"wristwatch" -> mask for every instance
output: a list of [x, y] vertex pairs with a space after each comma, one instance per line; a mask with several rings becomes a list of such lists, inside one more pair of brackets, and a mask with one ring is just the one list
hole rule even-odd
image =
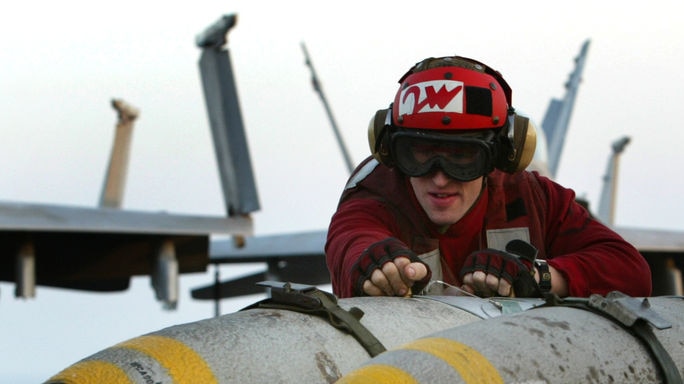
[[545, 260], [539, 259], [535, 259], [535, 266], [539, 272], [539, 281], [538, 285], [542, 293], [549, 293], [552, 287], [551, 280], [551, 275], [548, 264]]

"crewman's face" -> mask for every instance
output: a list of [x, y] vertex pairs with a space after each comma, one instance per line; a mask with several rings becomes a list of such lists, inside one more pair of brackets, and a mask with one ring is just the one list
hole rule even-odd
[[439, 226], [445, 226], [453, 224], [459, 221], [470, 209], [478, 198], [483, 187], [483, 178], [482, 176], [471, 181], [465, 182], [459, 181], [449, 177], [440, 169], [427, 175], [419, 177], [411, 177], [410, 182], [413, 188], [417, 200], [432, 222]]

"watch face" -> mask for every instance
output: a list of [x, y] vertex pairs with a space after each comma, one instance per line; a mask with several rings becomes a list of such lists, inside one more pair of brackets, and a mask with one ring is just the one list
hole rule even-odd
[[539, 274], [539, 287], [542, 293], [549, 293], [552, 287], [551, 282], [551, 275], [548, 264], [547, 264], [546, 260], [535, 260], [535, 266], [537, 267]]

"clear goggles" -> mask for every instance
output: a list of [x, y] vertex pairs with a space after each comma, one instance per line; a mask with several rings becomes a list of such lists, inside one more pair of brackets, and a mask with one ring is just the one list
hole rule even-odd
[[391, 152], [393, 160], [401, 172], [410, 177], [419, 177], [427, 175], [439, 169], [451, 178], [465, 182], [474, 180], [489, 173], [493, 168], [493, 134], [485, 139], [481, 134], [476, 137], [465, 134], [443, 134], [427, 133], [423, 131], [399, 131], [391, 134]]

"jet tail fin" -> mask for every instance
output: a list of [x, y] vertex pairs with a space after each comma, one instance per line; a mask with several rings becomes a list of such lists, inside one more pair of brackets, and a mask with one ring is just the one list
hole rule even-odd
[[204, 93], [213, 139], [227, 212], [229, 216], [246, 215], [260, 208], [245, 131], [243, 124], [232, 66], [228, 49], [224, 47], [227, 42], [226, 34], [236, 23], [237, 15], [225, 15], [199, 35], [196, 40], [196, 44], [202, 51], [199, 63]]
[[547, 110], [542, 123], [542, 128], [548, 142], [548, 167], [551, 177], [555, 179], [557, 172], [559, 163], [567, 130], [577, 94], [588, 51], [590, 40], [586, 40], [583, 44], [579, 54], [575, 60], [575, 67], [566, 84], [565, 83], [566, 92], [562, 100], [556, 99], [552, 99]]

